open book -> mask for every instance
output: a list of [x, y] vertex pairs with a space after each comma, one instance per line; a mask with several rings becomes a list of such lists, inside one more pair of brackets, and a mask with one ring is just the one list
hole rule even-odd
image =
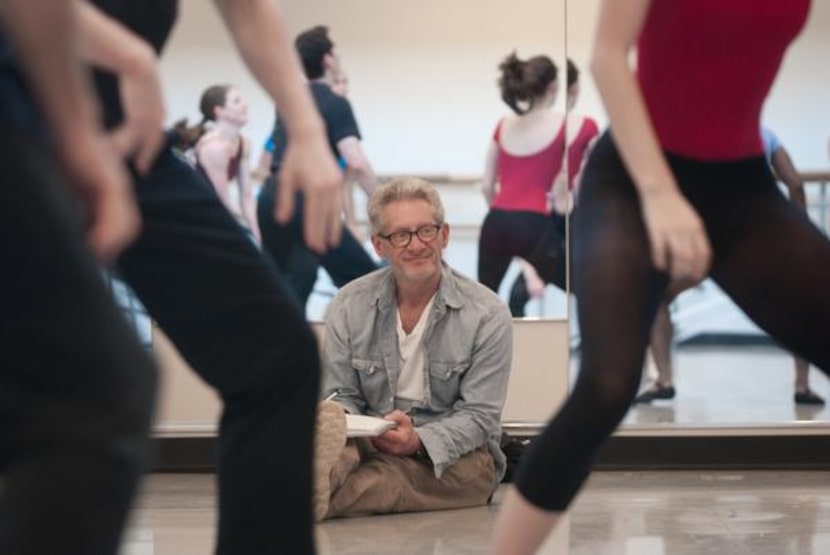
[[397, 426], [396, 422], [376, 417], [363, 415], [346, 414], [347, 433], [347, 437], [351, 438], [358, 437], [372, 437], [377, 436]]

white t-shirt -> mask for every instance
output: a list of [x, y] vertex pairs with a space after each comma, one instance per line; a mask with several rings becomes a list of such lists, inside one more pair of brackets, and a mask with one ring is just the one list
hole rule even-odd
[[397, 311], [397, 332], [400, 361], [400, 371], [397, 384], [396, 397], [402, 399], [418, 402], [424, 400], [425, 390], [425, 368], [426, 364], [425, 349], [423, 343], [423, 336], [435, 296], [433, 295], [424, 309], [411, 333], [407, 334], [403, 329], [399, 311]]

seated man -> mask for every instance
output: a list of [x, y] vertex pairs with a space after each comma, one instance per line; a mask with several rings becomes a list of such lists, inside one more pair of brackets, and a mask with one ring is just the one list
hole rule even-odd
[[[353, 281], [340, 290], [328, 307], [323, 352], [323, 396], [333, 400], [321, 403], [316, 453], [315, 510], [317, 519], [385, 513], [445, 509], [486, 504], [505, 473], [505, 458], [499, 447], [501, 411], [505, 400], [512, 350], [512, 321], [506, 305], [487, 288], [449, 268], [442, 260], [442, 252], [448, 243], [449, 232], [439, 194], [427, 181], [402, 177], [377, 190], [368, 201], [373, 247], [390, 265]], [[346, 439], [344, 408], [348, 413], [378, 416], [396, 422], [397, 427], [371, 439]]]

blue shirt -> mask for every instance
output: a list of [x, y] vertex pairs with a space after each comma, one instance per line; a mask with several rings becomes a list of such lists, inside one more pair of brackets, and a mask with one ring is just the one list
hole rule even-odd
[[782, 145], [776, 134], [770, 129], [766, 127], [762, 127], [761, 134], [764, 147], [764, 153], [767, 160], [768, 164], [772, 165], [772, 158], [775, 151], [782, 147]]
[[326, 332], [323, 344], [323, 397], [336, 393], [334, 399], [351, 413], [382, 416], [396, 410], [409, 412], [422, 443], [433, 463], [436, 477], [461, 457], [486, 444], [493, 457], [496, 476], [495, 488], [504, 475], [507, 461], [499, 446], [501, 434], [501, 414], [505, 400], [512, 356], [512, 320], [508, 308], [494, 293], [482, 285], [452, 270], [444, 263], [441, 280], [424, 332], [423, 341], [426, 353], [425, 399], [421, 402], [410, 402], [396, 397], [395, 392], [400, 369], [396, 326], [397, 308], [395, 280], [390, 268], [381, 269], [352, 281], [341, 289], [329, 305], [326, 315]]

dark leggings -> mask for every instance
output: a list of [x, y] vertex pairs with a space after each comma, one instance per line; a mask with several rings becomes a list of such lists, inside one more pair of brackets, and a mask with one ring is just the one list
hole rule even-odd
[[[557, 280], [561, 281], [563, 276], [567, 275], [567, 259], [565, 254], [567, 247], [566, 237], [570, 239], [567, 229], [566, 217], [552, 212], [551, 216], [557, 233], [549, 238], [553, 241], [558, 241], [558, 243], [547, 245], [547, 251], [550, 256], [555, 258]], [[530, 294], [527, 288], [527, 283], [523, 273], [519, 273], [514, 282], [509, 292], [508, 303], [512, 317], [524, 317], [526, 304], [530, 301]], [[563, 285], [553, 282], [545, 282], [554, 284], [564, 291], [568, 291]]]
[[565, 253], [559, 250], [561, 239], [552, 220], [547, 216], [534, 212], [491, 209], [486, 216], [481, 229], [478, 254], [478, 280], [496, 293], [513, 258], [519, 257], [531, 264], [546, 283], [553, 283], [564, 290], [566, 285], [565, 268]]
[[159, 158], [150, 174], [134, 182], [143, 221], [142, 235], [120, 260], [122, 275], [195, 371], [220, 394], [224, 407], [219, 428], [217, 469], [219, 510], [217, 554], [259, 553], [265, 550], [302, 554], [313, 554], [311, 483], [313, 429], [319, 381], [319, 361], [315, 338], [278, 270], [256, 248], [218, 198], [211, 184], [167, 149]]
[[[112, 555], [118, 551], [122, 533], [141, 472], [146, 468], [156, 381], [155, 368], [117, 308], [88, 249], [65, 186], [53, 169], [53, 161], [38, 140], [7, 125], [6, 117], [0, 116], [0, 232], [2, 236], [0, 280], [0, 507], [0, 553], [36, 555]], [[25, 101], [17, 110], [28, 110]]]
[[[575, 224], [574, 283], [577, 295], [582, 344], [581, 368], [572, 394], [529, 449], [516, 481], [522, 496], [543, 510], [564, 511], [585, 480], [600, 446], [624, 418], [638, 387], [650, 329], [669, 278], [653, 269], [636, 191], [621, 162], [611, 138], [606, 134], [596, 145], [586, 169]], [[763, 156], [726, 163], [704, 163], [668, 154], [668, 160], [682, 190], [702, 218], [714, 252], [710, 277], [763, 329], [786, 348], [806, 358], [826, 373], [830, 370], [830, 343], [827, 339], [830, 320], [830, 243], [793, 204], [782, 196]]]
[[270, 255], [287, 277], [289, 283], [298, 297], [301, 306], [305, 307], [317, 279], [318, 270], [321, 265], [326, 270], [337, 287], [341, 287], [353, 280], [377, 269], [379, 267], [354, 236], [343, 226], [341, 243], [321, 255], [310, 250], [305, 244], [303, 237], [304, 218], [303, 213], [303, 201], [301, 195], [296, 196], [294, 217], [287, 225], [281, 226], [275, 222], [273, 215], [277, 200], [275, 179], [272, 175], [267, 181], [258, 202], [258, 220], [262, 234], [263, 250]]

